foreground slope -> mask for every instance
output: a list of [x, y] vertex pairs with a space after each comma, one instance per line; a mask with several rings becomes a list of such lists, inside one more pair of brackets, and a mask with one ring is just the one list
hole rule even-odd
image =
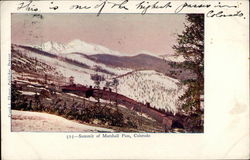
[[34, 112], [24, 111], [12, 110], [12, 122], [11, 120], [12, 131], [33, 131], [46, 132], [50, 131], [59, 132], [73, 132], [71, 131], [80, 132], [113, 132], [113, 130], [99, 127], [91, 126], [83, 124], [81, 124], [75, 121], [69, 120], [66, 119], [58, 116], [45, 113]]

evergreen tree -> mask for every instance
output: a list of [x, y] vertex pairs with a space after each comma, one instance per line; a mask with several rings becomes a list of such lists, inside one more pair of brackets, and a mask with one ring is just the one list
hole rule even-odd
[[18, 91], [16, 82], [15, 81], [12, 85], [11, 83], [11, 109], [20, 109], [19, 107], [20, 103], [21, 95], [20, 91]]
[[194, 74], [193, 78], [185, 79], [181, 82], [188, 87], [187, 88], [186, 92], [179, 98], [183, 105], [180, 107], [186, 111], [190, 111], [199, 115], [202, 115], [203, 113], [200, 108], [200, 98], [204, 93], [204, 14], [190, 14], [186, 15], [186, 21], [185, 26], [183, 33], [177, 35], [177, 44], [172, 47], [175, 51], [176, 55], [182, 55], [185, 59], [184, 63], [174, 63], [175, 67], [181, 69], [186, 70], [190, 70]]
[[112, 84], [115, 88], [116, 93], [115, 104], [115, 105], [118, 111], [118, 105], [117, 98], [117, 94], [119, 82], [117, 78], [113, 78], [113, 80]]

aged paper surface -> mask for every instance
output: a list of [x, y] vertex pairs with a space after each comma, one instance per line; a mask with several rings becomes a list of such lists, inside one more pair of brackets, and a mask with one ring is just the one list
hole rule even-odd
[[[224, 1], [218, 2], [208, 1], [110, 1], [6, 1], [1, 3], [1, 113], [2, 153], [3, 159], [226, 159], [230, 158], [237, 159], [249, 159], [249, 10], [249, 1]], [[165, 17], [172, 17], [170, 27], [175, 28], [180, 34], [182, 29], [178, 30], [177, 21], [182, 22], [180, 17], [189, 14], [204, 14], [204, 42], [205, 46], [204, 55], [204, 132], [198, 133], [166, 133], [162, 130], [156, 133], [151, 133], [144, 129], [142, 134], [126, 131], [120, 133], [103, 133], [111, 130], [107, 128], [88, 126], [85, 132], [78, 130], [73, 132], [67, 131], [35, 131], [31, 129], [23, 131], [18, 128], [12, 128], [14, 123], [19, 124], [18, 116], [13, 114], [18, 114], [22, 111], [11, 110], [11, 83], [11, 78], [17, 75], [11, 70], [12, 50], [13, 44], [22, 42], [29, 44], [40, 41], [39, 36], [50, 37], [40, 27], [47, 25], [42, 23], [33, 27], [29, 24], [29, 20], [22, 17], [29, 14], [35, 17], [49, 17], [56, 13], [58, 18], [54, 23], [65, 21], [60, 28], [52, 27], [56, 24], [51, 23], [51, 33], [57, 30], [63, 30], [63, 26], [67, 23], [75, 30], [74, 17], [69, 19], [69, 15], [81, 15], [84, 20], [83, 27], [90, 26], [85, 32], [100, 33], [97, 29], [101, 30], [102, 26], [95, 26], [95, 19], [107, 16], [103, 24], [112, 27], [117, 24], [118, 28], [123, 28], [122, 21], [129, 17], [134, 19], [137, 24], [143, 18], [141, 24], [145, 21], [153, 21], [152, 30], [146, 30], [146, 26], [134, 25], [142, 30], [141, 34], [152, 33], [152, 37], [144, 37], [137, 39], [140, 35], [139, 31], [132, 33], [133, 28], [128, 29], [126, 34], [115, 31], [109, 31], [101, 33], [115, 33], [107, 36], [95, 35], [97, 40], [102, 38], [101, 42], [112, 48], [118, 48], [111, 40], [119, 34], [135, 37], [130, 46], [118, 51], [129, 53], [141, 44], [142, 39], [154, 39], [158, 44], [164, 40], [163, 31], [161, 25]], [[67, 28], [67, 34], [63, 33], [56, 35], [66, 41], [75, 32]], [[151, 52], [163, 53], [160, 49], [156, 50], [157, 44], [144, 41], [150, 45], [146, 45], [148, 52], [153, 45]], [[48, 129], [59, 127], [50, 118], [47, 124]], [[30, 91], [23, 91], [21, 94], [34, 97], [38, 94]], [[79, 125], [60, 119], [68, 128]], [[125, 45], [128, 41], [118, 39], [117, 42]], [[18, 25], [23, 23], [28, 25], [24, 30]], [[27, 120], [31, 128], [35, 119]], [[22, 120], [28, 117], [32, 113], [28, 112]], [[33, 33], [29, 38], [28, 33], [36, 31], [40, 33]], [[18, 64], [27, 63], [19, 59]], [[89, 19], [83, 16], [90, 13]], [[97, 47], [96, 52], [104, 48]], [[40, 22], [32, 20], [31, 24]], [[159, 34], [155, 37], [153, 36], [155, 32]], [[33, 62], [40, 63], [35, 58]], [[44, 81], [49, 81], [49, 75]], [[144, 122], [139, 119], [139, 124]], [[69, 93], [70, 96], [77, 96]], [[159, 29], [155, 30], [159, 24]], [[11, 27], [19, 28], [15, 30]], [[44, 62], [42, 66], [47, 66]], [[24, 73], [21, 77], [26, 77]], [[90, 38], [94, 37], [93, 33]]]

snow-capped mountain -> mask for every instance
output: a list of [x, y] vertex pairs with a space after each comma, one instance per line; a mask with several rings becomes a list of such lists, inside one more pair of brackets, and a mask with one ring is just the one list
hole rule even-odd
[[52, 41], [48, 41], [39, 45], [34, 46], [34, 47], [42, 50], [48, 52], [58, 55], [77, 52], [86, 54], [87, 55], [105, 54], [117, 56], [127, 56], [131, 57], [136, 56], [143, 54], [151, 56], [157, 58], [168, 57], [166, 56], [156, 55], [156, 54], [143, 50], [135, 54], [131, 54], [121, 53], [117, 51], [112, 50], [104, 46], [96, 44], [84, 42], [84, 41], [77, 39], [75, 39], [66, 44], [65, 44], [58, 42]]
[[[94, 86], [94, 83], [90, 76], [96, 73], [94, 69], [95, 66], [99, 66], [102, 70], [99, 74], [103, 75], [106, 80], [101, 82], [100, 87], [104, 87], [107, 81], [111, 79], [116, 77], [119, 82], [118, 88], [118, 93], [122, 94], [137, 101], [145, 103], [149, 102], [152, 107], [160, 108], [170, 112], [176, 113], [178, 109], [178, 103], [177, 105], [178, 98], [183, 92], [183, 88], [179, 85], [179, 81], [164, 74], [153, 70], [148, 69], [140, 70], [132, 70], [128, 68], [115, 67], [86, 58], [83, 54], [76, 53], [72, 54], [65, 54], [62, 59], [60, 56], [48, 56], [44, 53], [39, 53], [39, 49], [27, 49], [27, 47], [13, 45], [12, 48], [15, 54], [25, 55], [24, 57], [20, 56], [14, 59], [17, 63], [12, 63], [18, 65], [15, 67], [17, 71], [13, 77], [14, 79], [18, 79], [18, 77], [22, 77], [21, 71], [25, 68], [32, 70], [36, 69], [36, 73], [42, 74], [42, 75], [46, 74], [51, 76], [60, 75], [58, 80], [54, 79], [56, 85], [56, 81], [63, 80], [68, 81], [69, 77], [72, 76], [74, 77], [75, 83], [90, 86], [90, 85]], [[79, 61], [86, 66], [84, 67], [79, 65]], [[41, 81], [45, 77], [41, 76]], [[72, 63], [73, 61], [77, 62], [78, 59], [78, 63]], [[47, 68], [44, 68], [46, 63]], [[40, 67], [37, 65], [41, 63]], [[52, 69], [46, 69], [48, 68], [54, 68]], [[69, 60], [70, 58], [71, 62]]]
[[50, 41], [44, 43], [40, 46], [36, 46], [39, 48], [39, 47], [44, 51], [58, 54], [62, 51], [66, 49], [65, 45], [61, 43]]
[[36, 46], [36, 48], [39, 48], [43, 50], [44, 51], [56, 54], [62, 54], [78, 52], [83, 53], [88, 55], [99, 54], [107, 54], [119, 56], [122, 56], [122, 54], [117, 51], [114, 51], [103, 46], [95, 44], [85, 42], [78, 39], [77, 39], [65, 44], [62, 43], [49, 41], [44, 43], [39, 46]]
[[81, 53], [90, 54], [90, 55], [93, 54], [109, 54], [118, 56], [122, 54], [117, 51], [114, 51], [103, 46], [95, 44], [87, 43], [83, 41], [79, 40], [74, 40], [70, 42], [66, 45], [66, 49], [64, 53], [81, 52]]
[[70, 53], [82, 53], [86, 55], [95, 55], [99, 54], [104, 55], [109, 55], [121, 57], [123, 56], [132, 57], [137, 57], [142, 55], [146, 55], [161, 59], [165, 61], [182, 62], [185, 60], [183, 56], [169, 55], [168, 54], [164, 55], [157, 55], [153, 53], [151, 53], [147, 51], [142, 51], [136, 54], [128, 55], [130, 54], [121, 53], [117, 51], [115, 51], [101, 45], [90, 43], [88, 43], [78, 39], [75, 39], [66, 44], [61, 43], [52, 41], [48, 41], [40, 45], [32, 46], [34, 47], [53, 54], [63, 56]]

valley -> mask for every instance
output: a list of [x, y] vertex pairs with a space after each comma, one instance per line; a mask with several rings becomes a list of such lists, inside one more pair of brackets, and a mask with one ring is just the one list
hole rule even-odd
[[[12, 109], [17, 110], [52, 113], [84, 124], [112, 129], [116, 132], [172, 132], [174, 122], [183, 123], [180, 128], [182, 130], [184, 123], [181, 112], [178, 107], [178, 97], [185, 91], [185, 86], [182, 86], [178, 79], [168, 76], [164, 73], [155, 69], [155, 66], [160, 68], [165, 65], [169, 67], [162, 59], [153, 57], [148, 55], [144, 55], [145, 60], [140, 56], [121, 56], [114, 52], [107, 50], [110, 54], [96, 54], [100, 49], [95, 50], [94, 54], [79, 53], [80, 49], [74, 51], [78, 52], [66, 53], [59, 53], [55, 51], [56, 47], [52, 47], [55, 52], [50, 52], [48, 48], [45, 51], [35, 47], [12, 44], [12, 56], [11, 60], [12, 64]], [[92, 88], [101, 93], [104, 88], [110, 89], [110, 95], [117, 94], [124, 98], [109, 99], [95, 95], [86, 98], [86, 92], [64, 92], [61, 86], [73, 86], [83, 86], [88, 89]], [[132, 107], [132, 103], [126, 103], [133, 100], [133, 104], [139, 104], [140, 108]], [[94, 74], [103, 77], [99, 80], [93, 79]], [[122, 62], [119, 66], [117, 58]], [[145, 62], [143, 67], [143, 63], [139, 63], [141, 57], [141, 62]], [[95, 58], [101, 55], [103, 58]], [[106, 61], [104, 57], [109, 60], [113, 62]], [[113, 83], [116, 79], [116, 84]], [[131, 64], [136, 64], [137, 66]]]

